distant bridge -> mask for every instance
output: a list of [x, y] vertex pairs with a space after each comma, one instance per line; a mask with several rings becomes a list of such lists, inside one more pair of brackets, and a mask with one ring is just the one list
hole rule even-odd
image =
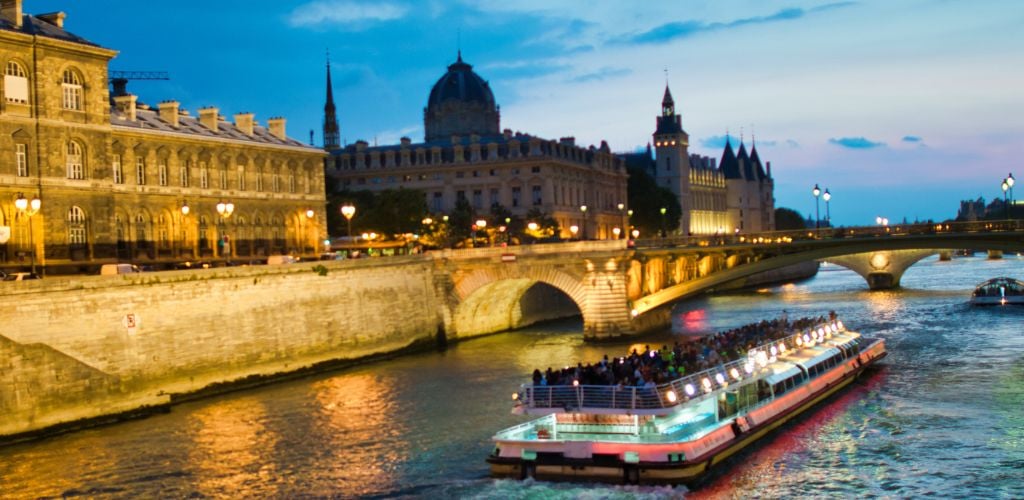
[[827, 260], [851, 268], [863, 276], [872, 290], [897, 287], [904, 271], [919, 260], [943, 250], [966, 249], [1012, 252], [1024, 252], [1024, 221], [983, 222], [878, 226], [639, 240], [631, 248], [624, 239], [430, 252], [435, 262], [435, 284], [447, 295], [444, 325], [453, 336], [514, 328], [523, 324], [540, 305], [572, 302], [583, 316], [585, 338], [597, 340], [667, 326], [671, 304], [736, 280], [803, 262]]

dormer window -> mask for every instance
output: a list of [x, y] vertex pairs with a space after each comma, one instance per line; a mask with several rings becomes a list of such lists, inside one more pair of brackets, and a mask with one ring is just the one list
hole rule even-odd
[[82, 97], [83, 89], [82, 80], [78, 73], [70, 69], [63, 71], [62, 82], [62, 109], [82, 111]]

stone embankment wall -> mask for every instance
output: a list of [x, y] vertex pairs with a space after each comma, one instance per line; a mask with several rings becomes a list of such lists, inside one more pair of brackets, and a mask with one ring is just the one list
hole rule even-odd
[[399, 351], [421, 343], [433, 343], [442, 319], [429, 258], [415, 257], [324, 263], [325, 274], [311, 270], [317, 263], [229, 268], [128, 275], [52, 278], [35, 282], [3, 283], [0, 289], [5, 307], [0, 308], [0, 436], [18, 434], [78, 420], [110, 415], [168, 402], [172, 394], [183, 394], [243, 379], [296, 371], [325, 361], [348, 360]]

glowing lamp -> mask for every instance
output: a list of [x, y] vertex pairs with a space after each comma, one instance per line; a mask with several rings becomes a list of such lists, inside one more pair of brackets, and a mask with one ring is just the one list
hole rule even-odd
[[730, 369], [730, 375], [734, 380], [739, 381], [741, 378], [741, 376], [738, 369], [734, 367]]
[[705, 392], [711, 392], [712, 388], [712, 384], [710, 379], [706, 377], [702, 379], [701, 383]]
[[841, 330], [844, 329], [844, 325], [843, 325], [842, 321], [837, 321], [836, 323], [838, 328]]
[[744, 371], [748, 374], [752, 374], [754, 370], [754, 364], [748, 361], [744, 366]]
[[724, 385], [726, 381], [725, 376], [721, 373], [716, 373], [715, 378], [716, 382], [720, 385]]
[[636, 309], [632, 309], [631, 311], [631, 315], [632, 317], [636, 317], [639, 315], [639, 311]]
[[787, 349], [784, 343], [780, 342], [778, 345], [778, 349], [780, 353], [784, 354], [785, 353]]
[[512, 399], [513, 401], [517, 401], [519, 398], [519, 394], [517, 393], [513, 393], [512, 395]]
[[666, 396], [667, 400], [671, 403], [676, 403], [677, 401], [677, 397], [676, 393], [672, 390], [668, 390], [670, 391], [667, 391]]
[[811, 338], [809, 334], [805, 333], [802, 338], [805, 344], [809, 344], [811, 342]]
[[577, 380], [573, 380], [573, 385], [574, 387], [579, 386], [579, 381]]
[[684, 390], [688, 396], [693, 396], [695, 393], [695, 387], [691, 384], [687, 384], [684, 386]]
[[777, 346], [773, 345], [770, 348], [771, 357], [772, 356], [777, 356], [778, 352]]

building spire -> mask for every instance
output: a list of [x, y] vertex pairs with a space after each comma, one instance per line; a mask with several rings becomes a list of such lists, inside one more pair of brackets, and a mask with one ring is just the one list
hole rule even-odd
[[326, 54], [326, 102], [324, 108], [323, 135], [324, 148], [330, 150], [339, 148], [339, 139], [340, 133], [333, 96], [332, 81], [331, 82], [329, 49]]

